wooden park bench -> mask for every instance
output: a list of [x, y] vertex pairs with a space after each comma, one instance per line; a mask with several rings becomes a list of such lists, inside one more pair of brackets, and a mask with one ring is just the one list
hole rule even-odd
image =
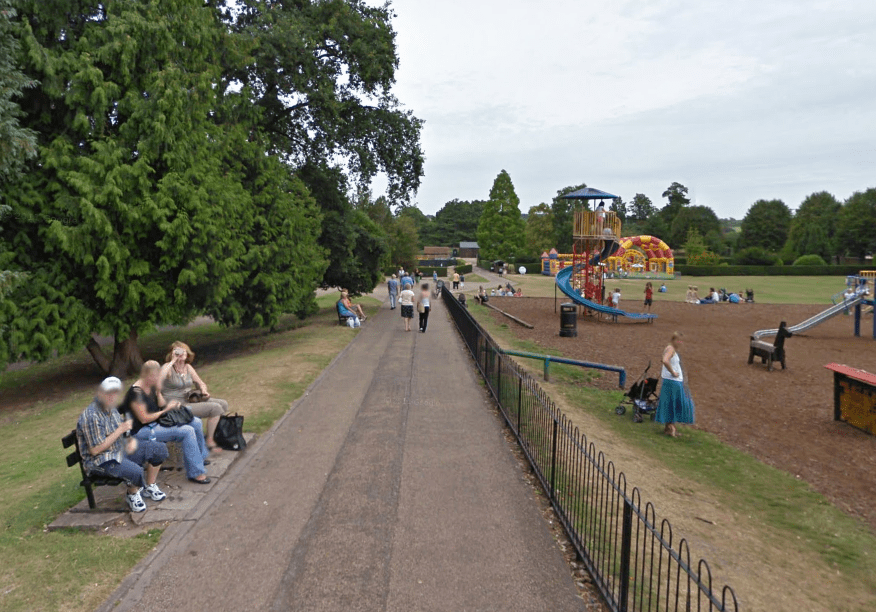
[[750, 342], [750, 351], [748, 361], [749, 365], [753, 363], [755, 356], [760, 357], [763, 363], [767, 364], [768, 371], [771, 371], [773, 363], [777, 361], [781, 363], [782, 369], [786, 369], [784, 344], [786, 339], [794, 335], [787, 329], [786, 322], [782, 321], [773, 343], [764, 341], [752, 336]]
[[74, 451], [67, 455], [66, 460], [68, 467], [72, 467], [78, 463], [80, 468], [82, 479], [79, 485], [85, 488], [89, 506], [92, 510], [96, 509], [96, 504], [93, 491], [93, 487], [98, 486], [116, 486], [124, 481], [109, 475], [104, 475], [97, 473], [87, 473], [82, 462], [82, 458], [75, 429], [61, 439], [64, 450], [74, 446]]

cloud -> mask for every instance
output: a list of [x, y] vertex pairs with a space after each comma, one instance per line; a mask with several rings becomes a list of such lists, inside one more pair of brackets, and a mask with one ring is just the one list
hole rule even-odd
[[674, 179], [685, 183], [700, 203], [712, 206], [722, 216], [742, 216], [750, 203], [761, 197], [780, 197], [793, 207], [811, 191], [827, 189], [842, 197], [874, 185], [876, 114], [872, 104], [876, 93], [876, 2], [851, 0], [824, 2], [738, 0], [730, 4], [687, 0], [557, 1], [538, 3], [510, 0], [500, 3], [477, 0], [424, 3], [414, 0], [394, 1], [401, 63], [396, 91], [402, 102], [427, 122], [423, 137], [427, 160], [425, 177], [417, 201], [426, 212], [434, 212], [451, 198], [484, 198], [498, 170], [508, 169], [525, 208], [550, 199], [562, 186], [584, 182], [628, 198], [641, 191], [656, 200]]

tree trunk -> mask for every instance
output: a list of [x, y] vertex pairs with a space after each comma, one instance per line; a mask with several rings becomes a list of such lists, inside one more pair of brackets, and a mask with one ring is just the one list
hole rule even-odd
[[100, 369], [106, 374], [121, 378], [138, 373], [143, 364], [143, 359], [137, 341], [138, 337], [136, 332], [132, 331], [128, 337], [122, 340], [115, 338], [112, 358], [111, 361], [94, 337], [88, 343], [86, 347]]

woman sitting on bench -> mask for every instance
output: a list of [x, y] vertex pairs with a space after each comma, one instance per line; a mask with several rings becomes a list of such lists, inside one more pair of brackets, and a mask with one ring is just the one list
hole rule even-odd
[[349, 293], [346, 289], [341, 292], [341, 301], [346, 309], [358, 317], [360, 321], [364, 322], [367, 318], [360, 304], [353, 304], [349, 297]]
[[188, 424], [169, 427], [162, 425], [158, 421], [163, 414], [181, 406], [179, 401], [166, 401], [159, 390], [160, 366], [157, 361], [146, 361], [142, 366], [139, 379], [130, 387], [120, 409], [123, 414], [128, 414], [133, 420], [132, 434], [139, 440], [156, 440], [160, 442], [177, 442], [181, 443], [187, 476], [191, 481], [201, 484], [208, 484], [211, 480], [206, 476], [205, 461], [209, 453], [205, 440], [201, 421], [197, 416]]

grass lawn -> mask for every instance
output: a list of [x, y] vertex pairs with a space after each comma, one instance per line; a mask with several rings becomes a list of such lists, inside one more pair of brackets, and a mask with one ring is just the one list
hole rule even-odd
[[[76, 419], [92, 397], [92, 390], [78, 390], [58, 401], [42, 402], [10, 412], [0, 401], [0, 435], [5, 442], [0, 448], [0, 557], [7, 561], [0, 565], [0, 609], [12, 611], [53, 610], [90, 611], [102, 602], [136, 563], [156, 545], [161, 530], [153, 530], [130, 537], [112, 537], [76, 531], [47, 532], [44, 527], [67, 508], [84, 498], [77, 469], [66, 467], [59, 438], [75, 426]], [[206, 346], [227, 348], [226, 355], [197, 368], [213, 393], [228, 400], [232, 409], [246, 415], [245, 430], [258, 433], [267, 430], [357, 332], [336, 324], [335, 296], [320, 297], [321, 314], [301, 323], [293, 317], [284, 318], [276, 334], [258, 330], [224, 329], [214, 323], [160, 332], [143, 337], [144, 355], [161, 354], [173, 339], [183, 339], [197, 351]], [[0, 376], [0, 390], [38, 384], [42, 376], [68, 369], [89, 356], [73, 355]], [[356, 299], [371, 314], [380, 303], [371, 298]]]
[[[814, 602], [816, 610], [867, 610], [876, 605], [876, 535], [860, 521], [846, 514], [800, 479], [765, 464], [703, 431], [685, 428], [681, 439], [671, 439], [656, 434], [657, 424], [635, 424], [628, 414], [621, 419], [613, 411], [622, 397], [621, 392], [604, 391], [585, 386], [589, 379], [605, 374], [561, 364], [551, 365], [551, 384], [540, 381], [541, 362], [518, 359], [573, 418], [577, 412], [597, 421], [603, 437], [614, 441], [628, 451], [616, 467], [622, 471], [635, 472], [631, 457], [644, 464], [643, 475], [668, 471], [696, 487], [690, 495], [711, 500], [735, 520], [741, 518], [748, 536], [755, 535], [755, 540], [780, 562], [785, 559], [794, 564], [801, 585], [786, 584], [785, 589], [799, 589]], [[515, 338], [514, 324], [497, 323], [484, 307], [471, 303], [470, 311], [504, 348], [543, 353], [545, 348]], [[643, 482], [630, 481], [630, 486], [649, 485], [646, 475]], [[659, 497], [653, 499], [659, 511], [663, 505]], [[737, 555], [752, 554], [742, 546]], [[733, 584], [740, 596], [745, 586]], [[676, 523], [671, 514], [667, 518]]]
[[[693, 277], [686, 276], [666, 281], [668, 292], [663, 294], [654, 292], [654, 300], [684, 301], [688, 285], [698, 286], [700, 296], [704, 297], [710, 287], [725, 288], [729, 291], [754, 290], [756, 302], [780, 304], [830, 304], [831, 296], [845, 289], [845, 277], [818, 276], [802, 277], [763, 276]], [[537, 275], [509, 275], [508, 280], [515, 286], [519, 285], [523, 287], [524, 295], [530, 297], [554, 297], [555, 282], [553, 277]], [[643, 291], [647, 280], [641, 279], [630, 280], [606, 279], [606, 287], [619, 287], [624, 295], [638, 298]], [[651, 281], [656, 289], [662, 281]]]

